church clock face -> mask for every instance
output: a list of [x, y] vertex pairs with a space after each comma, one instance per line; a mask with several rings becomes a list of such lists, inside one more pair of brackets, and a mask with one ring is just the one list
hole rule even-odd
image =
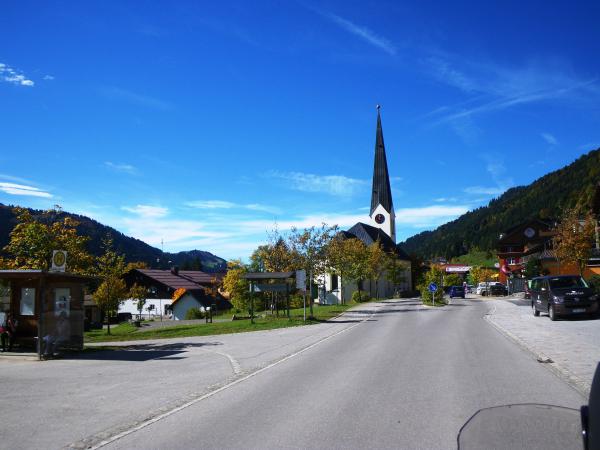
[[375, 219], [376, 223], [381, 224], [383, 224], [385, 221], [385, 216], [382, 214], [377, 214], [375, 217]]

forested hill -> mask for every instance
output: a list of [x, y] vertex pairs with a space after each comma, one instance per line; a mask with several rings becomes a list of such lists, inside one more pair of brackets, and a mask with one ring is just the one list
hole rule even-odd
[[[140, 240], [127, 236], [111, 227], [102, 224], [88, 217], [65, 212], [61, 212], [49, 218], [44, 216], [43, 211], [30, 209], [29, 210], [33, 216], [42, 220], [48, 220], [59, 219], [65, 216], [70, 217], [79, 222], [78, 234], [90, 237], [88, 244], [88, 251], [94, 255], [102, 254], [102, 240], [108, 233], [113, 238], [115, 250], [125, 255], [127, 262], [143, 261], [153, 268], [167, 268], [171, 265], [176, 265], [188, 269], [201, 269], [207, 272], [220, 272], [226, 270], [226, 261], [219, 257], [209, 252], [198, 250], [185, 251], [177, 253], [168, 253], [151, 246]], [[12, 207], [0, 203], [0, 250], [9, 242], [10, 234], [16, 223], [16, 219]]]
[[[487, 206], [478, 208], [463, 215], [451, 222], [445, 224], [432, 231], [423, 232], [409, 238], [400, 245], [410, 254], [415, 254], [423, 258], [439, 256], [450, 258], [464, 254], [475, 248], [493, 251], [500, 233], [526, 220], [535, 218], [548, 219], [559, 218], [564, 210], [579, 204], [588, 208], [591, 203], [596, 184], [600, 181], [600, 148], [584, 155], [566, 167], [543, 176], [529, 185], [510, 189], [498, 198], [491, 200]], [[519, 164], [512, 164], [517, 170], [521, 170]]]

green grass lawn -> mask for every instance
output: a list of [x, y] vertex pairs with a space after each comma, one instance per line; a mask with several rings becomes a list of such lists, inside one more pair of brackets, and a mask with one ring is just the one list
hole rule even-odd
[[[212, 335], [246, 332], [313, 324], [322, 322], [338, 315], [356, 304], [347, 305], [323, 305], [314, 307], [314, 319], [303, 322], [303, 308], [290, 310], [290, 320], [280, 311], [279, 317], [263, 312], [256, 313], [262, 317], [256, 317], [254, 325], [247, 319], [224, 322], [216, 322], [211, 324], [177, 325], [149, 330], [144, 330], [127, 323], [111, 326], [111, 335], [107, 334], [106, 330], [94, 330], [84, 333], [84, 343], [154, 339]], [[307, 307], [307, 316], [309, 311]]]

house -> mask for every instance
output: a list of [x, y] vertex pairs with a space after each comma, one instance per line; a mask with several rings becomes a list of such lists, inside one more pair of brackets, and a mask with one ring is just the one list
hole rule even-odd
[[540, 220], [534, 219], [522, 223], [511, 228], [500, 235], [496, 248], [499, 266], [500, 268], [499, 281], [506, 284], [508, 279], [512, 276], [521, 276], [528, 261], [535, 259], [540, 261], [545, 269], [550, 273], [550, 267], [556, 261], [551, 251], [552, 247], [552, 239], [553, 235], [551, 223]]
[[[500, 276], [499, 281], [506, 284], [509, 279], [523, 277], [526, 265], [531, 261], [537, 261], [540, 267], [540, 273], [551, 275], [579, 273], [579, 269], [575, 266], [560, 264], [553, 252], [552, 241], [555, 234], [553, 230], [554, 223], [535, 219], [527, 221], [515, 226], [501, 234], [496, 247], [500, 270]], [[593, 245], [591, 257], [588, 261], [584, 273], [584, 277], [588, 278], [594, 275], [600, 275], [600, 246], [597, 241]]]
[[[376, 138], [370, 212], [366, 222], [358, 222], [349, 229], [339, 234], [345, 239], [356, 238], [368, 245], [378, 241], [386, 252], [393, 253], [406, 265], [403, 282], [395, 286], [383, 276], [377, 283], [374, 279], [361, 282], [361, 290], [368, 292], [373, 297], [390, 297], [401, 291], [409, 291], [412, 287], [410, 260], [408, 256], [396, 242], [396, 232], [394, 208], [381, 122], [380, 109], [378, 104], [377, 113]], [[341, 292], [342, 281], [339, 275], [333, 274], [326, 274], [321, 282], [324, 287], [324, 291], [320, 296], [319, 301], [326, 304], [347, 302], [351, 299], [352, 295], [359, 287], [357, 283], [343, 283], [344, 292]]]
[[[169, 270], [149, 269], [133, 269], [124, 276], [127, 286], [131, 287], [134, 283], [146, 287], [149, 293], [147, 303], [155, 305], [156, 315], [172, 315], [173, 319], [178, 320], [184, 319], [187, 312], [190, 308], [197, 308], [204, 309], [213, 305], [218, 310], [227, 310], [231, 308], [231, 304], [218, 292], [217, 288], [224, 274], [210, 274], [205, 272], [181, 270], [176, 266]], [[134, 314], [139, 314], [134, 300], [128, 300], [119, 308], [119, 312], [130, 312]]]

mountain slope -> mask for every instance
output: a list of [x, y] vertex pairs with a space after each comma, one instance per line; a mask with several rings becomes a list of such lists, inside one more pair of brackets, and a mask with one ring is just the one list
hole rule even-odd
[[[138, 239], [127, 236], [111, 227], [102, 224], [88, 217], [62, 211], [49, 219], [58, 219], [67, 216], [79, 221], [78, 234], [90, 237], [87, 247], [89, 252], [94, 255], [100, 255], [102, 251], [102, 239], [109, 233], [113, 239], [115, 248], [117, 252], [125, 254], [127, 262], [143, 261], [153, 268], [168, 268], [169, 264], [184, 266], [196, 266], [199, 260], [203, 271], [212, 272], [224, 271], [226, 267], [225, 260], [209, 252], [198, 250], [184, 251], [176, 253], [163, 252], [159, 249], [153, 247]], [[9, 242], [10, 234], [16, 223], [16, 219], [11, 206], [0, 204], [0, 250]], [[41, 219], [43, 211], [30, 209], [29, 210], [33, 216]]]
[[579, 205], [590, 207], [596, 184], [600, 181], [600, 148], [582, 156], [568, 166], [543, 176], [529, 185], [512, 188], [499, 197], [490, 201], [488, 205], [466, 213], [455, 220], [443, 225], [432, 231], [423, 232], [409, 238], [401, 245], [406, 251], [424, 258], [439, 256], [450, 258], [464, 254], [476, 247], [482, 250], [493, 250], [500, 233], [511, 227], [529, 219], [538, 218], [544, 220], [560, 217], [565, 209]]

